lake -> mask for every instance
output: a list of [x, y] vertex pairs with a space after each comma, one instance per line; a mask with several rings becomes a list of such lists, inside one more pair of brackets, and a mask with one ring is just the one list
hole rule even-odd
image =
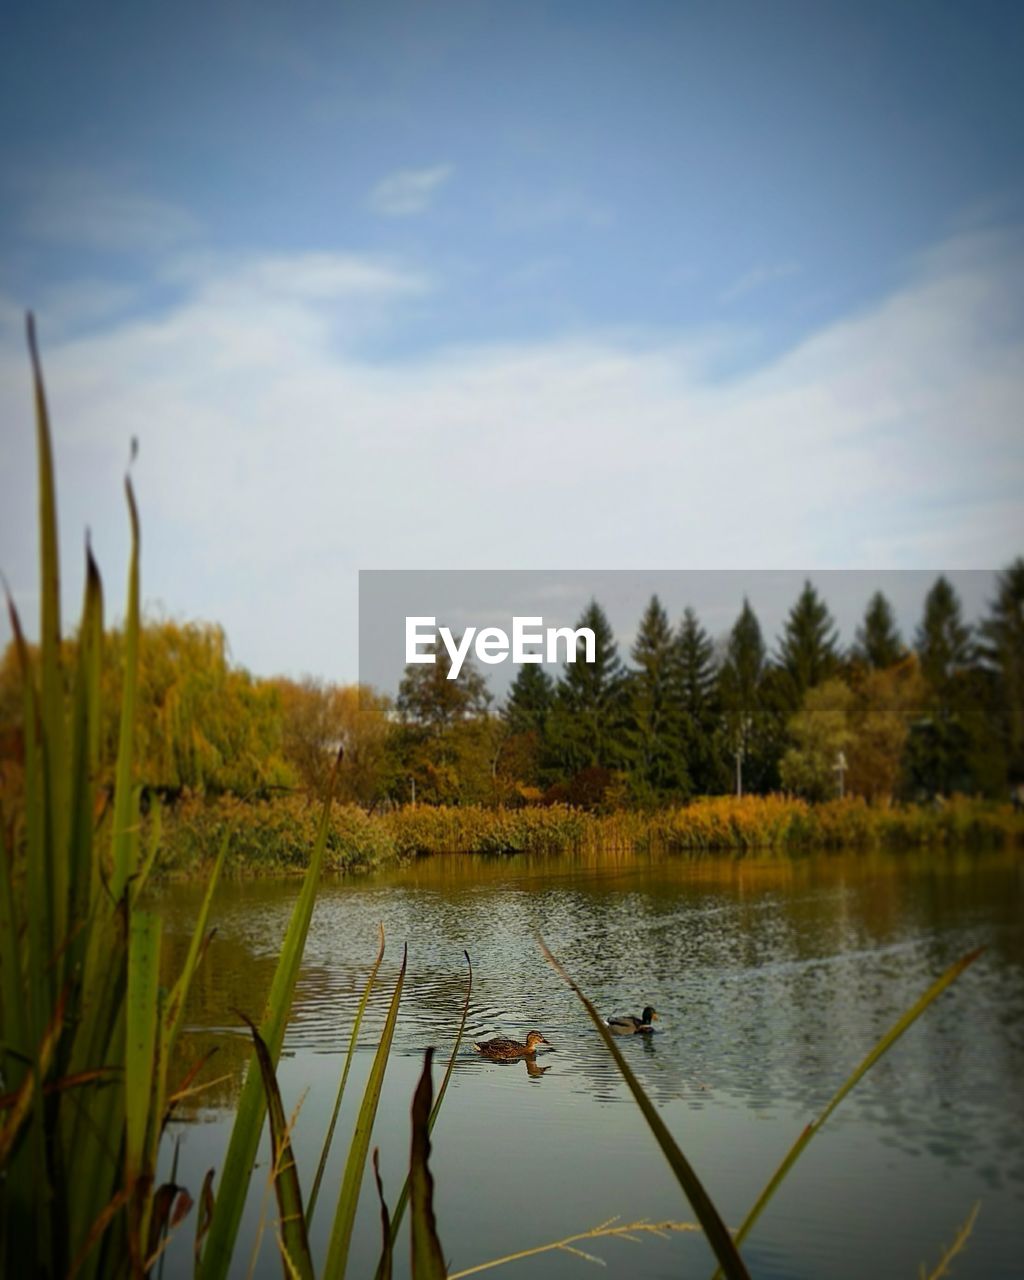
[[[454, 1042], [464, 998], [467, 949], [475, 970], [467, 1033], [433, 1137], [439, 1235], [452, 1271], [574, 1234], [609, 1219], [693, 1221], [692, 1212], [577, 998], [544, 960], [534, 938], [537, 929], [603, 1013], [638, 1013], [646, 1002], [658, 1009], [657, 1035], [620, 1040], [626, 1056], [729, 1224], [737, 1225], [792, 1142], [876, 1041], [954, 959], [983, 944], [987, 951], [880, 1062], [830, 1119], [757, 1224], [743, 1251], [754, 1277], [916, 1277], [921, 1264], [934, 1265], [979, 1200], [976, 1226], [952, 1273], [960, 1280], [1020, 1276], [1024, 1214], [1024, 862], [1019, 855], [936, 852], [928, 854], [616, 859], [435, 857], [383, 874], [322, 885], [279, 1073], [287, 1112], [302, 1102], [294, 1137], [304, 1193], [310, 1189], [358, 1002], [384, 923], [389, 947], [367, 1014], [312, 1235], [322, 1259], [355, 1113], [406, 941], [410, 964], [375, 1134], [388, 1200], [393, 1204], [407, 1169], [411, 1099], [426, 1045], [437, 1045], [436, 1082]], [[233, 1009], [258, 1019], [298, 885], [294, 880], [222, 884], [212, 914], [217, 930], [188, 1011], [187, 1059], [217, 1045], [203, 1079], [221, 1077], [171, 1129], [180, 1142], [179, 1179], [196, 1192], [207, 1167], [220, 1168], [248, 1045]], [[701, 1235], [582, 1243], [621, 1277], [710, 1276], [714, 1265]], [[265, 1229], [254, 1275], [279, 1277], [273, 1200], [263, 1209], [267, 1163], [260, 1157], [233, 1274], [247, 1275], [262, 1213]], [[522, 1039], [536, 1027], [554, 1046], [536, 1065], [488, 1063], [472, 1051], [472, 1041], [503, 1033]], [[379, 1252], [379, 1209], [368, 1173], [347, 1274], [372, 1277]], [[174, 955], [181, 958], [203, 888], [189, 884], [161, 890]], [[505, 1267], [495, 1274], [585, 1278], [593, 1264], [561, 1250]], [[168, 1275], [191, 1275], [191, 1216], [169, 1254]], [[406, 1239], [396, 1253], [396, 1275], [409, 1274]]]

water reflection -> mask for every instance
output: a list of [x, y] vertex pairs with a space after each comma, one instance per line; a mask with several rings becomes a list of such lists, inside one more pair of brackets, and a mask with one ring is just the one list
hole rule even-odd
[[[542, 960], [532, 936], [537, 929], [601, 1010], [657, 1008], [657, 1033], [624, 1037], [619, 1044], [642, 1084], [737, 1219], [801, 1126], [815, 1115], [871, 1045], [953, 959], [983, 943], [987, 953], [871, 1073], [830, 1122], [793, 1200], [783, 1193], [756, 1246], [763, 1274], [861, 1275], [878, 1269], [852, 1237], [883, 1241], [886, 1272], [910, 1274], [983, 1196], [983, 1214], [958, 1276], [1015, 1274], [1014, 1225], [1024, 1202], [1024, 896], [1019, 858], [936, 852], [926, 856], [671, 859], [432, 858], [379, 878], [326, 884], [318, 901], [281, 1069], [310, 1093], [302, 1116], [315, 1131], [320, 1110], [329, 1107], [383, 920], [390, 941], [360, 1038], [357, 1061], [366, 1064], [384, 1021], [406, 939], [410, 956], [382, 1123], [395, 1131], [394, 1168], [401, 1168], [410, 1081], [427, 1044], [450, 1054], [465, 1001], [465, 948], [473, 958], [474, 980], [464, 1043], [542, 1029], [558, 1052], [507, 1065], [461, 1050], [438, 1130], [437, 1158], [466, 1204], [448, 1204], [449, 1222], [480, 1245], [471, 1261], [502, 1251], [503, 1219], [482, 1197], [500, 1195], [493, 1170], [474, 1180], [472, 1154], [479, 1133], [499, 1133], [510, 1162], [534, 1156], [532, 1123], [558, 1145], [531, 1174], [531, 1195], [548, 1202], [574, 1187], [564, 1214], [551, 1213], [551, 1239], [637, 1202], [635, 1216], [679, 1217], [679, 1205], [604, 1045], [572, 994]], [[260, 1017], [296, 888], [292, 883], [225, 884], [215, 902], [216, 935], [191, 1000], [181, 1072], [212, 1046], [218, 1050], [199, 1080], [227, 1077], [182, 1105], [183, 1113], [214, 1125], [235, 1100], [250, 1044], [230, 1009]], [[170, 965], [180, 965], [201, 887], [167, 889]], [[661, 1274], [671, 1263], [647, 1246], [632, 1259], [630, 1275]], [[546, 1216], [530, 1208], [531, 1227], [542, 1232]], [[519, 1088], [547, 1075], [544, 1090]]]

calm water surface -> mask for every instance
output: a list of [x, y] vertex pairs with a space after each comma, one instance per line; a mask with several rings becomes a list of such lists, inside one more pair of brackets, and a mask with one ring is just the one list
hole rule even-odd
[[[408, 1107], [427, 1044], [446, 1061], [462, 1010], [468, 949], [475, 975], [467, 1038], [433, 1137], [439, 1231], [452, 1270], [586, 1229], [609, 1218], [690, 1221], [693, 1215], [576, 998], [545, 963], [532, 936], [538, 929], [604, 1013], [638, 1012], [648, 1002], [660, 1011], [657, 1036], [622, 1041], [630, 1061], [729, 1223], [736, 1225], [790, 1144], [875, 1041], [951, 961], [980, 944], [988, 950], [839, 1108], [770, 1206], [744, 1250], [754, 1277], [915, 1277], [921, 1263], [935, 1263], [977, 1200], [982, 1203], [974, 1234], [952, 1273], [959, 1279], [1021, 1276], [1024, 1207], [1024, 860], [1004, 855], [933, 854], [926, 858], [820, 855], [794, 860], [722, 859], [591, 862], [535, 858], [434, 858], [383, 876], [325, 884], [318, 902], [280, 1070], [286, 1110], [302, 1102], [295, 1137], [304, 1190], [310, 1188], [358, 1001], [384, 922], [389, 948], [357, 1056], [313, 1233], [314, 1249], [324, 1255], [349, 1130], [406, 941], [410, 966], [376, 1131], [388, 1199], [396, 1197], [408, 1159]], [[258, 1018], [298, 886], [294, 881], [222, 885], [214, 910], [217, 933], [190, 1007], [186, 1059], [218, 1045], [204, 1078], [223, 1075], [173, 1130], [180, 1143], [179, 1180], [196, 1189], [207, 1167], [220, 1167], [247, 1047], [233, 1008]], [[709, 1276], [711, 1256], [698, 1235], [591, 1246], [622, 1277]], [[534, 1026], [554, 1045], [531, 1075], [525, 1065], [484, 1062], [467, 1046], [494, 1033], [522, 1038]], [[372, 1276], [380, 1245], [372, 1178], [364, 1188], [349, 1275]], [[163, 890], [174, 955], [182, 956], [201, 890], [191, 886]], [[587, 1277], [590, 1263], [556, 1252], [503, 1271], [540, 1277]], [[235, 1274], [248, 1275], [267, 1174], [263, 1162], [254, 1181]], [[255, 1275], [279, 1277], [271, 1201]], [[192, 1274], [185, 1238], [170, 1256], [169, 1274]], [[395, 1264], [408, 1273], [404, 1242]]]

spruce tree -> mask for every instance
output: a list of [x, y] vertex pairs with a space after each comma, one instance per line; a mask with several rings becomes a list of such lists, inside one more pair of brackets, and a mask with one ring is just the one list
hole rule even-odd
[[631, 658], [636, 668], [629, 672], [626, 684], [625, 744], [627, 751], [627, 763], [636, 795], [645, 802], [684, 797], [690, 789], [682, 748], [682, 725], [679, 702], [677, 647], [667, 614], [655, 594], [651, 599], [641, 621]]
[[877, 670], [884, 670], [894, 665], [906, 656], [906, 650], [899, 632], [891, 605], [881, 591], [877, 591], [871, 598], [866, 609], [863, 622], [856, 632], [856, 641], [853, 652], [854, 656], [871, 668]]
[[772, 695], [772, 675], [759, 622], [746, 598], [742, 610], [730, 634], [725, 657], [719, 676], [718, 688], [722, 711], [722, 752], [733, 765], [738, 754], [742, 765], [743, 788], [746, 792], [768, 789], [775, 782], [779, 752], [777, 716]]
[[932, 689], [939, 693], [945, 692], [957, 674], [969, 666], [973, 655], [971, 628], [963, 622], [961, 602], [954, 588], [945, 576], [940, 575], [926, 596], [922, 621], [916, 633], [915, 644], [921, 663], [922, 672]]
[[569, 775], [591, 766], [615, 768], [623, 764], [622, 733], [624, 672], [610, 624], [603, 610], [596, 601], [591, 601], [575, 625], [576, 629], [589, 628], [595, 636], [595, 662], [585, 662], [585, 645], [581, 642], [576, 645], [576, 661], [565, 665], [563, 675], [556, 688], [555, 703], [550, 720], [552, 744], [563, 770]]
[[553, 705], [555, 696], [555, 683], [539, 663], [522, 663], [501, 713], [511, 734], [533, 733], [543, 736], [547, 727], [547, 721]]
[[981, 628], [981, 656], [994, 678], [995, 690], [993, 722], [998, 728], [1008, 781], [1015, 786], [1024, 783], [1024, 558], [1019, 557], [997, 578], [997, 595]]
[[908, 745], [908, 764], [912, 783], [919, 792], [947, 795], [954, 791], [969, 792], [975, 789], [976, 780], [973, 757], [984, 736], [984, 728], [979, 722], [978, 690], [971, 671], [974, 648], [970, 627], [963, 621], [961, 601], [948, 579], [940, 575], [926, 596], [922, 621], [917, 629], [915, 644], [926, 686], [926, 700], [923, 715], [913, 728]]
[[692, 608], [687, 606], [676, 637], [679, 701], [681, 711], [683, 751], [694, 792], [701, 794], [711, 794], [720, 790], [725, 780], [717, 732], [720, 717], [714, 645]]
[[779, 664], [784, 676], [780, 688], [787, 710], [791, 715], [800, 707], [807, 691], [835, 675], [839, 669], [838, 632], [827, 607], [808, 579], [788, 616], [779, 649]]

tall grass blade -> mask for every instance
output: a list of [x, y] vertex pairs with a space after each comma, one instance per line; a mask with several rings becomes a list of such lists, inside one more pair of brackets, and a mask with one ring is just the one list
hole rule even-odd
[[732, 1280], [749, 1280], [747, 1269], [726, 1226], [695, 1172], [645, 1093], [624, 1058], [612, 1035], [597, 1010], [538, 935], [538, 941], [545, 958], [577, 995], [606, 1045], [703, 1228], [723, 1272]]
[[945, 1248], [936, 1266], [926, 1274], [924, 1266], [920, 1266], [920, 1280], [942, 1280], [951, 1273], [951, 1264], [953, 1260], [964, 1248], [973, 1230], [976, 1219], [980, 1209], [980, 1200], [974, 1204], [968, 1217], [958, 1230], [957, 1234], [950, 1246]]
[[289, 1129], [273, 1064], [268, 1051], [256, 1027], [244, 1014], [239, 1013], [251, 1031], [267, 1100], [273, 1155], [273, 1180], [279, 1208], [281, 1245], [291, 1271], [301, 1280], [314, 1280], [314, 1271], [299, 1179], [289, 1133]]
[[[203, 1246], [199, 1274], [203, 1280], [225, 1280], [228, 1270], [248, 1190], [265, 1114], [266, 1103], [259, 1071], [250, 1069], [243, 1087], [207, 1235]], [[280, 1053], [319, 883], [329, 828], [330, 810], [339, 764], [336, 760], [324, 801], [318, 834], [299, 896], [294, 907], [259, 1030], [275, 1068]]]
[[152, 1185], [153, 1171], [149, 1158], [152, 1147], [153, 1104], [159, 1055], [160, 1008], [159, 977], [162, 925], [161, 917], [138, 911], [131, 919], [129, 937], [126, 1012], [125, 1075], [125, 1187], [133, 1199], [130, 1245], [135, 1265], [139, 1266], [147, 1251], [149, 1202], [148, 1193]]
[[99, 763], [100, 717], [100, 682], [103, 638], [103, 600], [101, 579], [90, 549], [87, 545], [86, 560], [86, 580], [78, 647], [71, 726], [71, 828], [68, 854], [70, 875], [66, 948], [64, 972], [76, 987], [81, 983], [88, 937], [87, 924], [93, 898], [99, 887], [93, 856], [95, 789]]
[[934, 1001], [981, 955], [984, 948], [978, 948], [952, 964], [898, 1020], [866, 1056], [834, 1095], [822, 1113], [804, 1129], [775, 1172], [742, 1223], [736, 1234], [737, 1243], [742, 1243], [802, 1152], [842, 1101], [870, 1069], [896, 1042]]
[[385, 1199], [379, 1164], [379, 1150], [375, 1147], [371, 1158], [381, 1214], [382, 1242], [382, 1252], [377, 1271], [378, 1280], [392, 1280], [393, 1264], [393, 1257], [391, 1223], [388, 1207]]
[[[463, 952], [469, 969], [466, 992], [459, 1027], [442, 1082], [436, 1094], [428, 1121], [428, 1133], [432, 1132], [453, 1071], [466, 1024], [473, 985], [473, 977], [472, 964], [467, 950]], [[391, 1224], [391, 1241], [394, 1248], [410, 1193], [410, 1178], [408, 1174], [396, 1202]], [[378, 1270], [376, 1280], [383, 1280], [382, 1273]]]
[[118, 750], [115, 777], [112, 841], [113, 871], [111, 881], [112, 896], [118, 901], [136, 870], [138, 842], [138, 821], [137, 798], [133, 785], [134, 726], [138, 673], [138, 655], [140, 628], [139, 577], [140, 535], [138, 513], [130, 478], [126, 477], [125, 488], [131, 523], [131, 550], [128, 581], [128, 594], [124, 630], [124, 663]]
[[339, 1085], [330, 1121], [321, 1152], [307, 1211], [308, 1222], [312, 1222], [317, 1200], [335, 1129], [356, 1046], [360, 1026], [385, 950], [385, 937], [383, 925], [379, 924], [379, 949], [357, 1009], [351, 1033], [345, 1064]]
[[411, 1267], [413, 1280], [445, 1280], [447, 1273], [443, 1251], [438, 1237], [433, 1206], [433, 1177], [429, 1168], [429, 1158], [431, 1149], [429, 1120], [432, 1107], [432, 1082], [431, 1071], [434, 1049], [426, 1048], [423, 1071], [414, 1096], [412, 1107], [412, 1132], [410, 1166], [411, 1194]]
[[185, 1001], [207, 941], [207, 926], [213, 899], [223, 868], [231, 839], [231, 831], [227, 830], [223, 836], [195, 924], [184, 966], [167, 999], [165, 1013], [165, 1036], [168, 1052], [172, 1051], [184, 1019]]
[[558, 1250], [574, 1254], [604, 1266], [604, 1260], [575, 1247], [583, 1241], [612, 1238], [638, 1243], [646, 1236], [656, 1236], [667, 1239], [672, 1233], [694, 1233], [702, 1231], [697, 1223], [666, 1221], [652, 1223], [645, 1220], [623, 1224], [614, 1218], [585, 1231], [555, 1241], [521, 1250], [449, 1274], [446, 1280], [464, 1280], [468, 1277], [514, 1262]]
[[[61, 658], [61, 636], [59, 558], [55, 476], [50, 422], [33, 317], [27, 316], [27, 338], [32, 366], [35, 404], [38, 467], [41, 589], [40, 631], [42, 737], [46, 745], [43, 775], [46, 810], [43, 827], [45, 835], [43, 857], [47, 878], [45, 935], [48, 960], [65, 938], [68, 888], [68, 867], [65, 855], [68, 824], [68, 780], [66, 761], [65, 687]], [[33, 980], [40, 983], [48, 979], [51, 1008], [57, 985], [54, 970], [48, 964], [46, 974], [38, 974]]]
[[403, 951], [403, 959], [379, 1044], [371, 1067], [350, 1145], [335, 1214], [323, 1276], [325, 1280], [340, 1280], [344, 1277], [370, 1140], [396, 1024], [407, 964], [407, 945]]

